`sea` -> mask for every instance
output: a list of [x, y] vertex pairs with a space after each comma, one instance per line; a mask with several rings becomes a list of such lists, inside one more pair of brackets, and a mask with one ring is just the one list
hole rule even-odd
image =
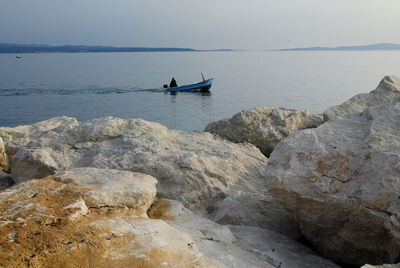
[[[217, 51], [211, 52], [85, 53], [45, 53], [23, 54], [17, 59], [15, 54], [0, 54], [0, 126], [14, 126], [33, 123], [58, 116], [69, 116], [84, 120], [108, 116], [123, 118], [140, 118], [161, 123], [172, 129], [202, 131], [208, 123], [232, 116], [240, 111], [259, 106], [275, 106], [293, 109], [306, 109], [314, 113], [321, 113], [329, 107], [340, 104], [356, 94], [373, 90], [384, 76], [391, 75], [400, 76], [400, 51]], [[169, 83], [173, 76], [177, 81], [178, 85], [189, 84], [202, 81], [201, 73], [207, 78], [215, 78], [210, 93], [179, 93], [174, 95], [161, 91], [162, 86]]]

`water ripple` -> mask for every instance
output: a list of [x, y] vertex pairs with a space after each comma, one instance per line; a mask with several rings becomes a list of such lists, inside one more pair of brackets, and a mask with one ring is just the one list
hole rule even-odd
[[53, 88], [32, 87], [28, 88], [10, 88], [0, 89], [0, 96], [17, 96], [40, 95], [68, 95], [91, 94], [124, 94], [136, 92], [162, 92], [162, 89], [146, 89], [135, 87], [128, 87], [124, 88], [114, 87], [101, 87], [89, 86], [91, 87], [77, 88], [59, 88], [61, 89]]

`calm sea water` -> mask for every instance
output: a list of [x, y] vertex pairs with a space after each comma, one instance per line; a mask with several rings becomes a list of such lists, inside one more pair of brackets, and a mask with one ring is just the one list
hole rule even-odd
[[[83, 120], [107, 116], [126, 118], [136, 117], [158, 122], [174, 129], [191, 130], [202, 130], [210, 122], [231, 116], [239, 111], [257, 106], [270, 105], [296, 109], [306, 109], [319, 114], [330, 106], [341, 103], [357, 93], [368, 92], [376, 87], [382, 77], [386, 75], [400, 75], [400, 52], [392, 51], [370, 51], [356, 52], [195, 52], [143, 53], [85, 53], [63, 54], [23, 54], [22, 59], [18, 59], [12, 54], [0, 54], [0, 126], [13, 126], [32, 123], [57, 116], [71, 116]], [[207, 77], [216, 78], [209, 94], [183, 93], [172, 95], [154, 90], [169, 82], [173, 75], [179, 84], [184, 84], [201, 81], [201, 71]]]

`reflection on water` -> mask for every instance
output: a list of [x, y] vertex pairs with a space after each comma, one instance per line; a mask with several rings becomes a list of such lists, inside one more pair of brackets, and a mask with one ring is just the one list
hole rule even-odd
[[165, 94], [169, 94], [173, 96], [180, 94], [189, 94], [205, 96], [211, 96], [212, 93], [209, 91], [186, 91], [184, 92], [165, 92]]
[[19, 88], [12, 88], [0, 89], [0, 95], [5, 97], [10, 96], [15, 96], [38, 95], [47, 95], [51, 94], [60, 95], [67, 95], [90, 94], [118, 94], [140, 92], [164, 92], [164, 89], [141, 89], [136, 87], [130, 88], [123, 88], [105, 87], [93, 86], [93, 85], [88, 87], [82, 88], [49, 88], [41, 87]]

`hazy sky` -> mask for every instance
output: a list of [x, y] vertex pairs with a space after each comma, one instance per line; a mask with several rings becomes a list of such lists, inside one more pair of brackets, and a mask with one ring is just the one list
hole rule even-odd
[[367, 44], [383, 42], [400, 43], [400, 0], [219, 0], [47, 0], [0, 0], [0, 42], [21, 43], [36, 43], [56, 45], [68, 44], [131, 46], [188, 47], [202, 49], [230, 48], [239, 49], [267, 49], [312, 46], [329, 46]]

